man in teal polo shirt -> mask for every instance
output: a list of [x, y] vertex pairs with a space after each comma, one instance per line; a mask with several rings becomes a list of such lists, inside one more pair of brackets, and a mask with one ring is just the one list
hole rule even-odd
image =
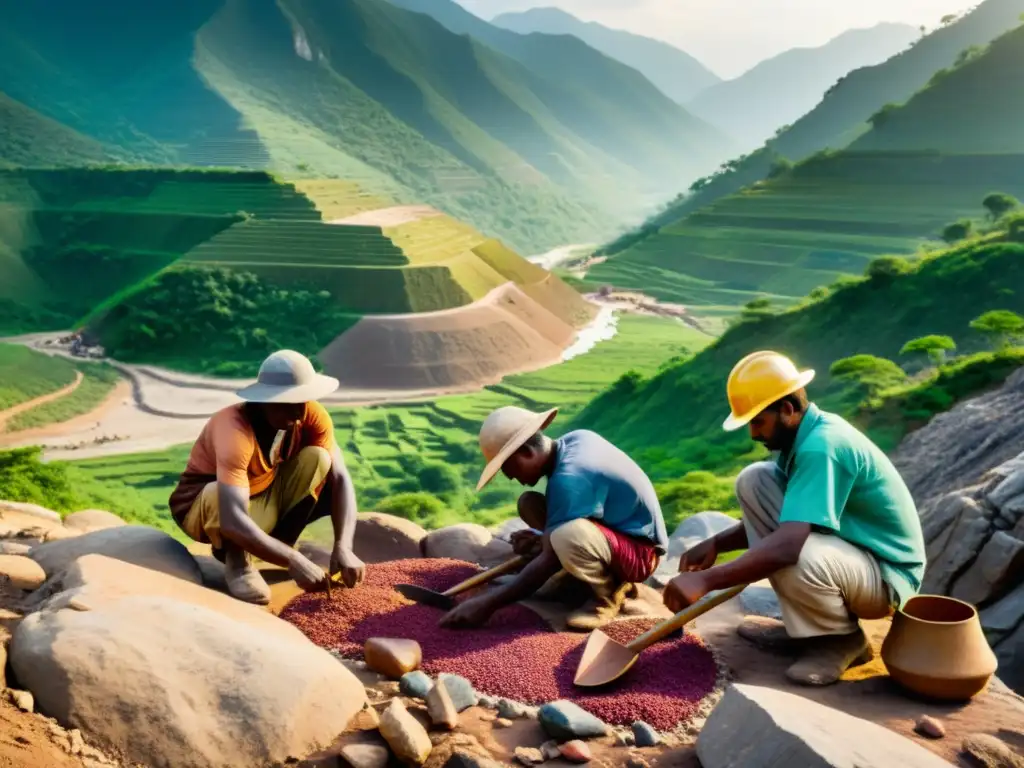
[[[919, 590], [925, 567], [925, 547], [919, 518], [912, 496], [892, 463], [876, 445], [842, 418], [808, 402], [805, 389], [815, 372], [799, 372], [790, 360], [774, 352], [756, 352], [737, 363], [726, 385], [732, 413], [722, 426], [729, 431], [748, 425], [752, 438], [779, 454], [776, 461], [759, 462], [746, 468], [737, 479], [736, 492], [744, 516], [741, 523], [693, 547], [680, 558], [680, 573], [666, 588], [665, 603], [677, 611], [711, 591], [768, 578], [779, 598], [784, 621], [749, 616], [738, 629], [742, 637], [763, 646], [801, 648], [804, 655], [786, 671], [789, 678], [803, 684], [826, 685], [837, 681], [847, 667], [870, 660], [874, 654], [857, 620], [884, 618]], [[749, 547], [749, 551], [730, 563], [713, 566], [719, 554]]]

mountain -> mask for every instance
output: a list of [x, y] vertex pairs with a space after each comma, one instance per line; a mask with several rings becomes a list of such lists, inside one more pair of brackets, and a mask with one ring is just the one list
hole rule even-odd
[[911, 148], [931, 149], [946, 152], [1003, 153], [1024, 151], [1024, 66], [1024, 25], [983, 46], [964, 55], [964, 61], [954, 68], [941, 70], [933, 77], [931, 83], [902, 105], [892, 105], [876, 114], [871, 121], [873, 128], [851, 145], [853, 149], [899, 151]]
[[560, 9], [551, 7], [539, 7], [524, 11], [501, 14], [490, 20], [494, 25], [523, 34], [542, 33], [549, 35], [571, 35], [610, 57], [637, 70], [673, 100], [683, 105], [702, 91], [721, 82], [720, 78], [691, 55], [665, 42], [623, 31], [609, 28], [595, 22], [585, 22]]
[[[1024, 0], [986, 0], [957, 20], [927, 35], [910, 48], [880, 64], [855, 70], [831, 87], [817, 106], [755, 152], [729, 161], [715, 174], [699, 181], [660, 213], [649, 220], [641, 230], [622, 242], [635, 241], [726, 195], [766, 178], [780, 162], [796, 162], [826, 148], [839, 149], [847, 146], [870, 128], [869, 119], [887, 103], [901, 103], [925, 86], [938, 70], [953, 66], [964, 51], [989, 42], [1019, 25], [1024, 8]], [[613, 243], [604, 251], [609, 254], [621, 249], [622, 243]]]
[[820, 47], [792, 49], [759, 64], [739, 77], [711, 86], [686, 103], [688, 109], [723, 129], [739, 143], [742, 151], [758, 147], [780, 128], [794, 122], [815, 107], [827, 89], [839, 78], [860, 67], [878, 64], [904, 49], [921, 35], [916, 28], [905, 24], [883, 23], [867, 29], [849, 30]]
[[[848, 390], [849, 382], [829, 371], [835, 361], [855, 355], [872, 355], [897, 360], [905, 342], [930, 333], [952, 336], [963, 352], [985, 347], [985, 337], [969, 327], [972, 320], [989, 310], [1005, 309], [1024, 314], [1024, 229], [1017, 223], [1015, 236], [1002, 231], [931, 255], [912, 265], [886, 262], [869, 277], [843, 284], [797, 310], [740, 323], [692, 359], [672, 366], [648, 380], [624, 379], [590, 403], [570, 426], [595, 429], [637, 458], [656, 479], [676, 477], [693, 470], [731, 472], [763, 453], [744, 430], [728, 434], [720, 428], [728, 409], [724, 387], [731, 368], [746, 354], [762, 349], [773, 349], [791, 356], [799, 366], [813, 368], [818, 374], [808, 390], [811, 397], [826, 407], [837, 409], [851, 417], [866, 393]], [[947, 409], [954, 398], [943, 392], [932, 392], [932, 398], [908, 405], [907, 421], [920, 423], [919, 407], [928, 416], [936, 410]], [[963, 371], [974, 389], [987, 385], [983, 371]], [[906, 376], [891, 364], [879, 367], [883, 374], [888, 369], [900, 381]], [[879, 366], [858, 361], [867, 372]]]
[[[6, 98], [105, 146], [158, 165], [224, 166], [266, 170], [292, 178], [343, 178], [399, 203], [427, 203], [529, 252], [584, 239], [645, 208], [680, 178], [693, 177], [728, 151], [716, 130], [693, 118], [634, 71], [580, 43], [497, 30], [522, 42], [515, 58], [476, 38], [455, 34], [427, 16], [408, 12], [381, 0], [187, 0], [152, 11], [127, 0], [101, 0], [85, 8], [71, 0], [45, 0], [39, 3], [5, 5], [0, 11], [0, 80]], [[94, 34], [79, 35], [82, 25], [94, 25]]]
[[[684, 303], [697, 318], [740, 313], [747, 302], [766, 299], [777, 308], [791, 306], [816, 288], [865, 273], [873, 259], [886, 255], [914, 256], [923, 246], [934, 245], [947, 224], [966, 217], [980, 222], [985, 213], [982, 202], [992, 190], [1024, 198], [1024, 139], [1017, 134], [1018, 153], [950, 154], [917, 150], [887, 151], [847, 151], [816, 156], [751, 187], [721, 198], [656, 231], [588, 271], [588, 282], [644, 291], [664, 301]], [[1005, 90], [989, 91], [992, 101], [1001, 100]], [[973, 115], [987, 124], [984, 112]]]

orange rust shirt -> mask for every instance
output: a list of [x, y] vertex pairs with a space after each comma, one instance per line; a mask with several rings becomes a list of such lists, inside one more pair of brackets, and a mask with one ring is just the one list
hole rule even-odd
[[[213, 415], [207, 423], [192, 448], [186, 468], [169, 500], [170, 511], [175, 520], [182, 521], [205, 486], [214, 481], [233, 486], [248, 488], [250, 498], [261, 493], [270, 487], [276, 472], [276, 466], [272, 466], [261, 450], [252, 426], [246, 417], [244, 403], [225, 407]], [[332, 452], [335, 446], [332, 421], [324, 406], [315, 402], [309, 402], [303, 416], [294, 426], [287, 442], [286, 454], [279, 460], [284, 461], [294, 456], [305, 446], [318, 446]]]

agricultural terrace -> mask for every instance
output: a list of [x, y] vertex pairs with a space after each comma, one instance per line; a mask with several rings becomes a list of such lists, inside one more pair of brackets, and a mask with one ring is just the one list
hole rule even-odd
[[10, 344], [0, 344], [0, 413], [32, 400], [58, 391], [72, 384], [76, 378], [76, 368], [71, 362], [63, 358], [49, 356], [20, 345]]
[[[501, 477], [478, 497], [472, 492], [481, 467], [476, 437], [481, 423], [491, 409], [512, 403], [535, 409], [557, 406], [562, 410], [552, 429], [557, 434], [595, 393], [615, 383], [626, 372], [635, 377], [652, 375], [670, 360], [678, 361], [700, 350], [712, 340], [674, 319], [626, 315], [619, 318], [619, 332], [613, 339], [601, 342], [590, 352], [559, 365], [529, 374], [508, 377], [500, 384], [469, 395], [438, 398], [429, 402], [332, 410], [338, 440], [354, 478], [361, 509], [380, 508], [415, 519], [431, 528], [466, 519], [487, 523], [510, 516], [517, 489]], [[125, 504], [124, 495], [130, 493], [139, 509], [166, 518], [166, 501], [187, 458], [189, 446], [179, 446], [165, 451], [64, 463], [100, 505], [105, 494], [117, 490], [118, 498], [109, 502]], [[314, 534], [327, 535], [327, 528], [315, 528]]]
[[588, 281], [642, 290], [662, 300], [689, 304], [695, 312], [735, 310], [753, 298], [764, 296], [781, 306], [790, 305], [817, 287], [830, 285], [845, 275], [862, 275], [869, 261], [883, 254], [913, 254], [925, 242], [936, 239], [946, 224], [962, 217], [981, 219], [984, 196], [995, 190], [1024, 195], [1024, 155], [942, 155], [935, 153], [842, 153], [814, 157], [780, 176], [721, 199], [677, 221], [590, 270]]

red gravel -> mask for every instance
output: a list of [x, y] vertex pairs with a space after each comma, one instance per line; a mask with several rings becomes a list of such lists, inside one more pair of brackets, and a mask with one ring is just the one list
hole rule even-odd
[[[430, 674], [448, 672], [463, 675], [481, 692], [535, 705], [566, 697], [609, 723], [623, 726], [642, 719], [659, 729], [667, 730], [692, 717], [700, 701], [713, 689], [717, 671], [711, 652], [691, 635], [665, 640], [643, 652], [628, 674], [599, 692], [575, 687], [572, 682], [587, 636], [581, 633], [555, 633], [530, 609], [515, 604], [498, 611], [483, 628], [472, 630], [446, 630], [436, 624], [444, 612], [408, 601], [391, 588], [398, 583], [412, 583], [442, 591], [480, 570], [474, 565], [453, 560], [415, 559], [368, 565], [365, 584], [355, 590], [335, 590], [330, 602], [324, 592], [299, 595], [280, 614], [321, 647], [339, 649], [345, 656], [361, 657], [363, 643], [368, 637], [381, 636], [417, 639], [423, 650], [423, 669]], [[604, 631], [624, 643], [654, 625], [653, 619], [632, 619], [615, 623]]]

